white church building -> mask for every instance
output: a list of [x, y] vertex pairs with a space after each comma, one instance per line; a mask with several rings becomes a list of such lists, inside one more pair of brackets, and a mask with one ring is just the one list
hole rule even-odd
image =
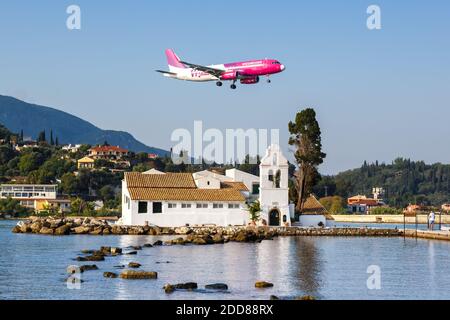
[[261, 221], [272, 226], [290, 226], [294, 208], [293, 204], [289, 205], [288, 190], [288, 161], [283, 155], [278, 145], [271, 145], [262, 159], [260, 165], [260, 177], [235, 169], [226, 170], [224, 175], [206, 170], [194, 173], [166, 173], [153, 169], [143, 173], [135, 172], [126, 172], [122, 184], [122, 214], [121, 223], [125, 225], [156, 225], [162, 227], [169, 227], [211, 225], [223, 226], [234, 225], [247, 225], [250, 221], [247, 204], [259, 199], [262, 210], [260, 214]]

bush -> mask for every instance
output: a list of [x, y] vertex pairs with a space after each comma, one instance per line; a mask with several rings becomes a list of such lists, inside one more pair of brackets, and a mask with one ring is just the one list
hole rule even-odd
[[377, 208], [372, 208], [369, 213], [371, 215], [402, 215], [403, 213], [402, 209], [400, 209], [389, 207], [375, 207]]

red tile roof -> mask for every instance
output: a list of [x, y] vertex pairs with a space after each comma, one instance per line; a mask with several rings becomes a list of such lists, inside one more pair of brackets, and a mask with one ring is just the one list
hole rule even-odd
[[110, 151], [117, 152], [126, 153], [129, 151], [126, 149], [122, 148], [118, 146], [95, 146], [97, 147], [93, 147], [88, 151], [103, 152], [112, 152]]

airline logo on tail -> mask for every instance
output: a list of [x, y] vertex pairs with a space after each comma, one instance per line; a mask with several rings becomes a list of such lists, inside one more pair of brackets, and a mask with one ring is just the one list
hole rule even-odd
[[222, 81], [232, 81], [230, 88], [235, 89], [237, 80], [242, 84], [257, 84], [262, 76], [267, 77], [267, 82], [270, 83], [269, 75], [279, 73], [285, 70], [285, 66], [278, 61], [273, 59], [264, 59], [230, 63], [206, 66], [189, 63], [181, 60], [172, 49], [166, 49], [165, 53], [170, 71], [156, 70], [167, 77], [182, 80], [201, 82], [210, 81], [215, 81], [217, 86], [222, 86]]

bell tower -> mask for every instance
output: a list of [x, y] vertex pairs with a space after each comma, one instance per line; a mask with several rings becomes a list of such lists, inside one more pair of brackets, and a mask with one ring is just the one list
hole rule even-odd
[[289, 200], [288, 193], [288, 162], [281, 151], [279, 145], [273, 144], [267, 148], [265, 155], [261, 160], [260, 167], [260, 192], [259, 199], [262, 211], [261, 214], [261, 218], [265, 219], [269, 225], [276, 226], [290, 226]]

